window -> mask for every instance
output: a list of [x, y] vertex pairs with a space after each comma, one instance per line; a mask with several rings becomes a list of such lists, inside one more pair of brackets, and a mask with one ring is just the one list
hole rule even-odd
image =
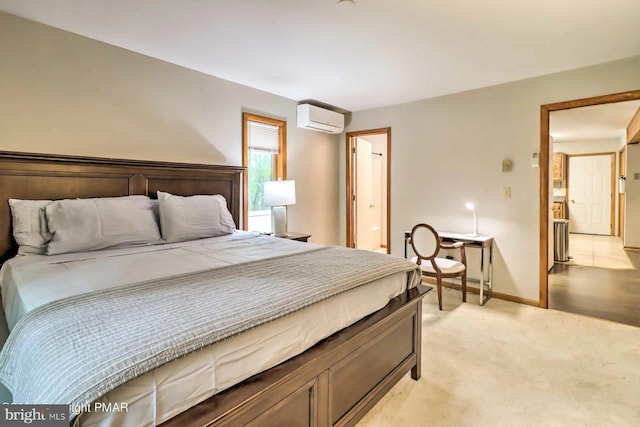
[[286, 179], [286, 122], [280, 120], [244, 113], [243, 118], [243, 166], [248, 167], [244, 177], [243, 225], [245, 230], [265, 232], [271, 232], [271, 208], [264, 205], [263, 182], [279, 179]]

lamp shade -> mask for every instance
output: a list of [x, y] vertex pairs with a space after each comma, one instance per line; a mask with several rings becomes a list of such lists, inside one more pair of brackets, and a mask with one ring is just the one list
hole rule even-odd
[[277, 181], [270, 181], [264, 182], [264, 202], [266, 206], [281, 206], [292, 205], [296, 203], [295, 188], [295, 180], [279, 180]]
[[469, 235], [473, 236], [479, 236], [478, 231], [477, 218], [475, 210], [474, 204], [468, 201], [465, 205], [466, 208], [472, 211], [473, 215], [474, 223], [474, 229], [472, 234]]

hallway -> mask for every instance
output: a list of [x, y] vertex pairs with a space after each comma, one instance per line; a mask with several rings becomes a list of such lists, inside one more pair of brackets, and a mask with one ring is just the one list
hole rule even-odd
[[567, 263], [556, 262], [549, 274], [549, 308], [606, 319], [640, 327], [640, 251], [623, 250], [619, 237], [575, 234], [570, 234], [569, 254], [573, 258]]

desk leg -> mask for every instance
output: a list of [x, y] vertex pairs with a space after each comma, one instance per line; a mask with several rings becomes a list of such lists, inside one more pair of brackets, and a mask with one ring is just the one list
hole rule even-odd
[[405, 232], [404, 247], [404, 258], [407, 259], [407, 254], [408, 256], [407, 250], [407, 246], [408, 246], [406, 234]]
[[484, 282], [485, 278], [484, 271], [484, 247], [482, 247], [481, 250], [480, 271], [480, 286], [479, 291], [480, 305], [484, 305], [484, 295], [483, 297], [484, 289]]
[[484, 269], [484, 246], [481, 250], [481, 266], [480, 270], [481, 274], [480, 285], [480, 305], [484, 305], [492, 296], [493, 269], [492, 260], [493, 245], [491, 244], [489, 247], [488, 274], [487, 283], [487, 289], [486, 298], [484, 295], [484, 286], [485, 282]]
[[492, 292], [493, 274], [492, 255], [493, 249], [493, 245], [492, 243], [489, 247], [489, 267], [488, 288], [488, 299], [492, 297]]
[[408, 243], [411, 236], [411, 233], [409, 232], [405, 232], [404, 235], [404, 258], [407, 259], [408, 257]]

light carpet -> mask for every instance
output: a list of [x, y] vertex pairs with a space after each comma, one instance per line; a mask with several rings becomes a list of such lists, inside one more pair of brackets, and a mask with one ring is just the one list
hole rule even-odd
[[361, 420], [357, 427], [401, 426], [640, 426], [640, 328], [553, 310], [546, 310], [495, 299], [482, 306], [477, 304], [477, 295], [469, 294], [467, 303], [461, 304], [459, 291], [444, 290], [444, 311], [438, 312], [435, 288], [425, 299], [423, 306], [423, 333], [422, 378], [415, 382], [407, 375]]

